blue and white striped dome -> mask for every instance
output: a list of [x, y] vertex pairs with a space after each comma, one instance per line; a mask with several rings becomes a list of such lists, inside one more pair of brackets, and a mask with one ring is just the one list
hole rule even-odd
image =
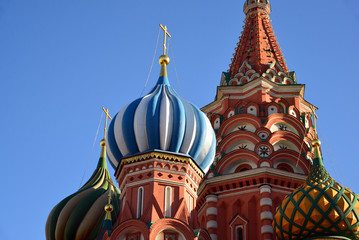
[[209, 121], [205, 114], [196, 107], [179, 96], [177, 94], [170, 85], [166, 76], [161, 76], [156, 85], [147, 95], [134, 101], [123, 108], [113, 119], [110, 124], [106, 140], [106, 144], [108, 148], [107, 154], [113, 167], [116, 169], [122, 158], [133, 155], [155, 150], [183, 154], [191, 157], [204, 172], [207, 172], [214, 159], [216, 142], [215, 134]]

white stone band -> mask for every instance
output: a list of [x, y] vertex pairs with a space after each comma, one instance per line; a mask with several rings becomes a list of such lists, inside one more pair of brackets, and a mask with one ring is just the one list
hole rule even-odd
[[260, 187], [260, 194], [265, 193], [271, 193], [272, 191], [270, 186], [268, 185], [264, 185]]
[[208, 228], [206, 229], [212, 228], [216, 228], [216, 230], [218, 226], [217, 221], [213, 220], [209, 220], [211, 221], [208, 221], [206, 227]]
[[212, 202], [213, 202], [217, 203], [218, 201], [218, 197], [215, 195], [210, 195], [206, 196], [206, 201], [207, 203]]
[[208, 208], [207, 208], [206, 212], [206, 216], [213, 215], [217, 215], [218, 213], [218, 209], [215, 207], [210, 207]]
[[265, 225], [261, 227], [261, 234], [263, 234], [268, 233], [273, 234], [274, 230], [273, 232], [273, 227], [270, 225]]
[[261, 207], [264, 206], [272, 206], [272, 199], [270, 198], [262, 198], [260, 201], [260, 205]]
[[262, 219], [260, 220], [270, 219], [268, 220], [273, 220], [273, 216], [272, 212], [268, 211], [263, 211], [265, 212], [261, 212], [260, 218]]

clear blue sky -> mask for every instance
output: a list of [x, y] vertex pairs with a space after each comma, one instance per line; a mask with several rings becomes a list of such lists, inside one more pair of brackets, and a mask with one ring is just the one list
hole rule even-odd
[[[125, 105], [140, 96], [147, 79], [155, 49], [159, 23], [167, 25], [173, 38], [171, 42], [173, 51], [170, 55], [169, 76], [172, 86], [185, 98], [200, 107], [210, 103], [214, 98], [222, 71], [226, 71], [243, 26], [244, 15], [242, 11], [244, 0], [213, 1], [164, 1], [66, 0], [0, 0], [0, 104], [2, 116], [0, 120], [1, 136], [1, 157], [0, 240], [24, 239], [33, 240], [45, 239], [44, 229], [47, 217], [54, 205], [79, 188], [83, 175], [86, 180], [95, 168], [100, 151], [99, 142], [102, 136], [102, 125], [92, 155], [91, 150], [99, 122], [102, 106], [108, 107], [112, 116]], [[308, 0], [272, 0], [272, 23], [290, 70], [296, 71], [298, 82], [306, 85], [305, 98], [318, 107], [319, 125], [326, 165], [333, 177], [359, 194], [359, 182], [357, 178], [359, 164], [358, 149], [359, 124], [358, 101], [359, 78], [358, 74], [359, 0], [318, 1]], [[161, 51], [158, 51], [145, 93], [155, 84], [159, 73], [158, 57]]]

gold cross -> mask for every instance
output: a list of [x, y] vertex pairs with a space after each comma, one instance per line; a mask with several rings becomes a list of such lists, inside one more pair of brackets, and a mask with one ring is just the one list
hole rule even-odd
[[166, 55], [166, 34], [170, 39], [171, 37], [172, 36], [168, 33], [167, 28], [166, 26], [162, 26], [160, 23], [159, 27], [160, 26], [164, 32], [164, 36], [163, 51], [163, 55]]
[[317, 113], [316, 115], [313, 105], [312, 107], [311, 105], [311, 109], [313, 114], [313, 122], [314, 126], [313, 127], [316, 134], [317, 135], [316, 123], [316, 119], [318, 119]]
[[105, 140], [107, 129], [107, 119], [110, 118], [108, 119], [112, 120], [111, 116], [109, 114], [109, 110], [104, 108], [103, 106], [102, 109], [105, 113], [106, 114], [105, 121], [104, 134], [104, 138]]

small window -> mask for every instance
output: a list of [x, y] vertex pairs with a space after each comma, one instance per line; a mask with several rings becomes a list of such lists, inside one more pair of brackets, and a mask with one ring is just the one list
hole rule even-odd
[[295, 116], [293, 117], [297, 117], [297, 115], [295, 111], [294, 110], [290, 110], [290, 115]]
[[165, 189], [165, 217], [171, 217], [171, 213], [172, 197], [172, 188], [169, 186], [168, 185]]
[[257, 116], [257, 108], [254, 106], [249, 106], [247, 109], [247, 113], [252, 115]]
[[235, 234], [236, 236], [235, 235], [235, 240], [244, 240], [243, 233], [243, 227], [241, 224], [240, 226], [236, 226], [236, 230]]
[[232, 111], [228, 114], [228, 118], [232, 117], [233, 115], [234, 117], [234, 111]]
[[273, 114], [278, 113], [278, 110], [276, 106], [272, 105], [268, 107], [268, 116], [272, 115]]
[[143, 199], [144, 191], [143, 187], [139, 187], [138, 190], [137, 206], [137, 218], [140, 218], [142, 216], [143, 212]]
[[216, 130], [218, 130], [220, 126], [220, 119], [218, 118], [214, 121], [213, 128]]

